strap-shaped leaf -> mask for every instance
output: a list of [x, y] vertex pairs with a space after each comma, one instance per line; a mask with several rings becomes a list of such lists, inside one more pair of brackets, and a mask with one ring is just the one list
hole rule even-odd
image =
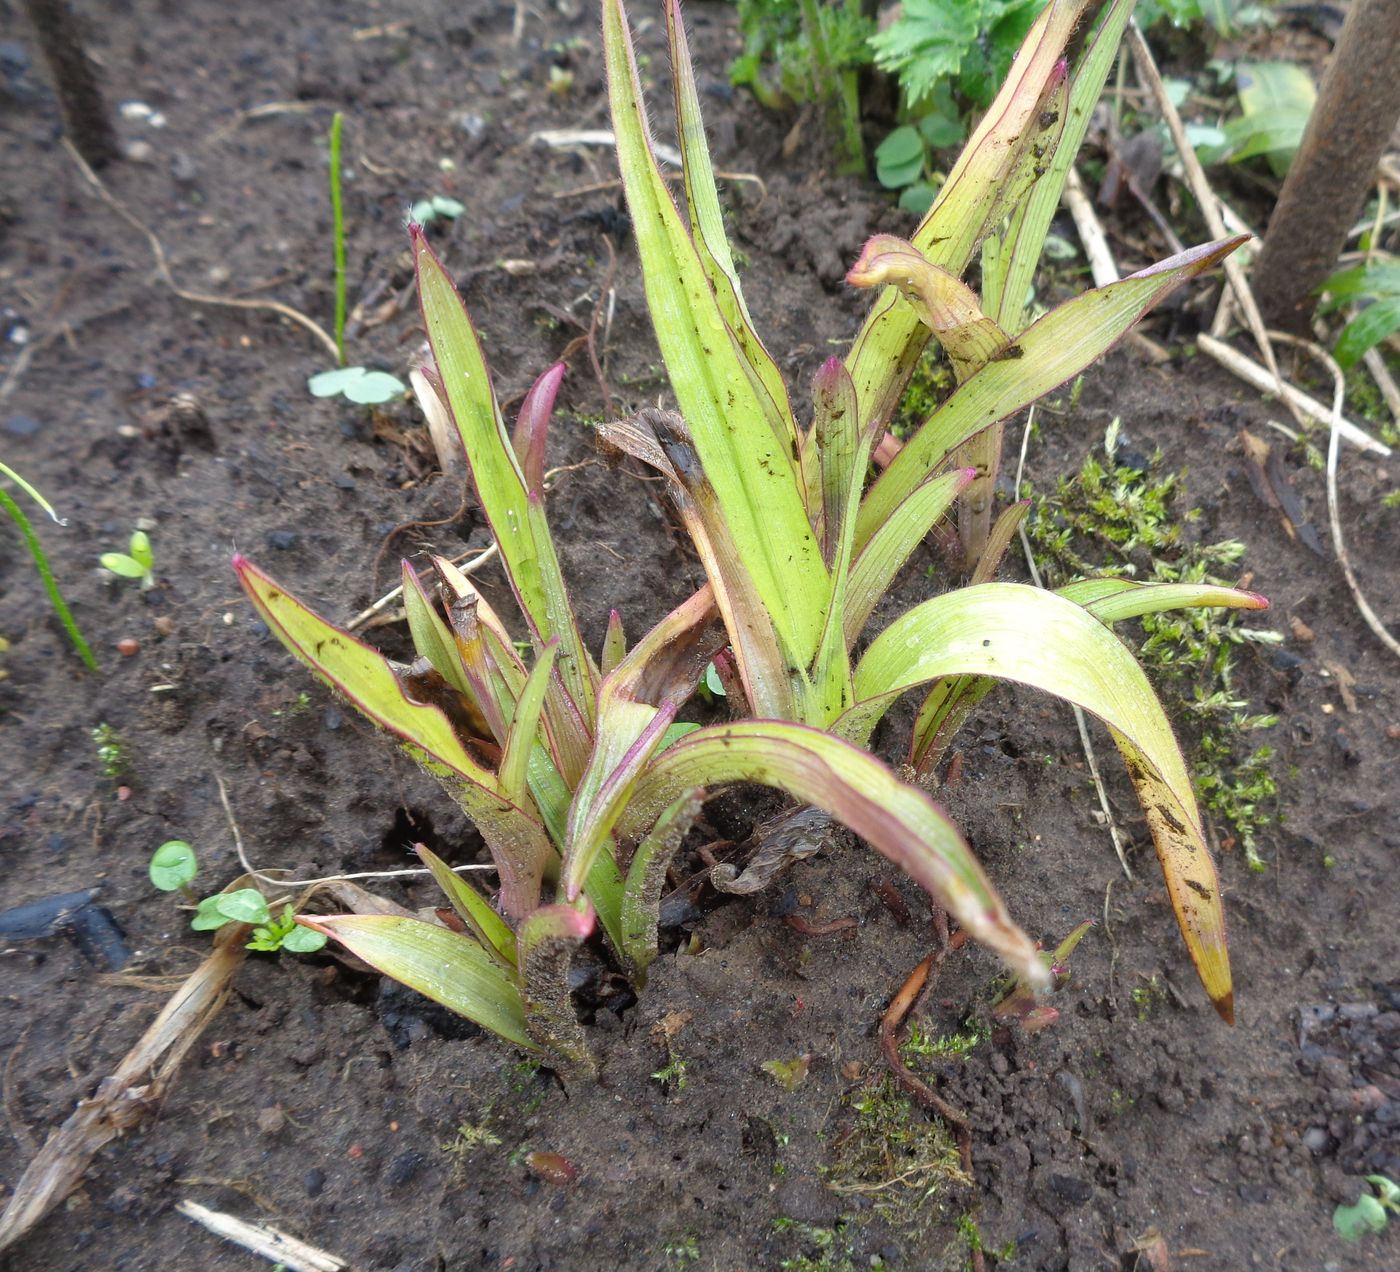
[[672, 66], [672, 83], [683, 179], [693, 242], [702, 265], [714, 289], [716, 300], [761, 394], [770, 418], [770, 426], [795, 449], [798, 444], [798, 433], [785, 384], [778, 367], [754, 330], [724, 229], [723, 216], [718, 197], [679, 0], [666, 0], [666, 16]]
[[843, 735], [863, 742], [888, 705], [904, 691], [944, 676], [988, 676], [1025, 683], [1074, 702], [1108, 724], [1125, 760], [1146, 813], [1177, 919], [1201, 981], [1223, 1019], [1232, 1020], [1232, 993], [1223, 913], [1215, 869], [1208, 851], [1188, 771], [1163, 710], [1132, 653], [1107, 627], [1072, 601], [1025, 585], [992, 583], [969, 588], [925, 602], [898, 619], [873, 642], [855, 672], [857, 704], [837, 726]]
[[830, 584], [807, 512], [805, 487], [793, 438], [778, 437], [702, 265], [659, 170], [651, 144], [627, 22], [620, 0], [603, 0], [605, 57], [619, 165], [641, 260], [648, 309], [679, 406], [735, 548], [795, 665], [807, 668], [816, 652]]
[[448, 899], [452, 907], [481, 945], [512, 978], [516, 967], [516, 937], [514, 932], [495, 911], [484, 897], [423, 844], [415, 844], [415, 851]]
[[495, 774], [473, 759], [440, 708], [410, 700], [386, 658], [377, 651], [322, 618], [243, 557], [235, 556], [233, 566], [244, 588], [263, 620], [288, 650], [322, 680], [376, 724], [399, 739], [405, 750], [441, 782], [481, 831], [497, 864], [505, 907], [513, 916], [527, 913], [537, 905], [541, 878], [555, 852], [533, 812], [508, 799]]
[[637, 788], [627, 814], [628, 832], [634, 833], [657, 818], [689, 788], [747, 781], [776, 787], [830, 814], [858, 834], [934, 896], [974, 938], [997, 952], [1012, 970], [1043, 986], [1048, 978], [1034, 944], [1013, 921], [953, 823], [924, 793], [906, 785], [872, 755], [827, 733], [801, 725], [771, 721], [745, 721], [699, 729], [658, 755]]
[[558, 641], [554, 638], [543, 647], [519, 697], [503, 754], [498, 777], [504, 791], [512, 799], [521, 802], [528, 798], [527, 775], [531, 756], [538, 743], [541, 716], [547, 690], [559, 647]]
[[634, 852], [625, 880], [622, 914], [623, 959], [630, 973], [639, 986], [645, 984], [647, 969], [658, 953], [657, 936], [660, 898], [671, 861], [703, 809], [705, 794], [699, 787], [685, 792], [664, 811]]
[[847, 371], [839, 359], [832, 357], [819, 370], [813, 382], [813, 418], [811, 433], [820, 473], [823, 557], [830, 567], [841, 537], [851, 488], [864, 486], [865, 472], [856, 470], [856, 456], [860, 441], [857, 404], [854, 386]]
[[1014, 213], [997, 247], [1000, 268], [989, 272], [984, 255], [983, 276], [983, 299], [989, 312], [1006, 329], [1015, 335], [1024, 324], [1026, 301], [1052, 219], [1058, 210], [1065, 183], [1085, 136], [1093, 112], [1115, 60], [1124, 29], [1134, 9], [1135, 0], [1113, 0], [1104, 11], [1073, 72], [1062, 132], [1044, 173]]
[[538, 908], [520, 925], [518, 947], [521, 988], [527, 1029], [538, 1043], [590, 1072], [595, 1065], [571, 1003], [568, 973], [573, 954], [593, 929], [593, 916], [587, 906], [550, 905]]
[[[1060, 58], [1089, 0], [1052, 0], [1031, 28], [999, 93], [968, 142], [930, 210], [913, 237], [913, 243], [934, 263], [956, 277], [964, 275], [981, 241], [1037, 178], [1041, 156], [1048, 154], [1064, 122], [1046, 107], [1062, 86], [1065, 72]], [[858, 393], [862, 421], [890, 420], [927, 339], [916, 315], [891, 288], [876, 301], [846, 360]]]
[[334, 939], [371, 966], [517, 1046], [534, 1052], [541, 1048], [529, 1032], [522, 997], [514, 980], [470, 937], [415, 918], [377, 915], [300, 916], [297, 921]]
[[445, 681], [480, 709], [476, 696], [465, 672], [453, 633], [435, 609], [411, 564], [406, 560], [401, 562], [402, 597], [414, 647], [420, 657], [424, 657]]
[[[1105, 625], [1170, 609], [1217, 607], [1252, 609], [1267, 608], [1269, 602], [1260, 595], [1211, 584], [1179, 584], [1145, 583], [1113, 578], [1097, 578], [1074, 582], [1057, 590], [1057, 594], [1081, 605]], [[991, 677], [950, 677], [935, 681], [917, 715], [911, 738], [909, 763], [925, 778], [939, 762], [967, 715], [995, 684]], [[1009, 525], [1025, 512], [1024, 504], [1008, 510], [998, 525]], [[974, 576], [973, 583], [988, 581]]]
[[570, 814], [568, 840], [562, 882], [566, 895], [574, 898], [593, 867], [648, 761], [663, 744], [680, 706], [693, 694], [708, 664], [723, 643], [711, 589], [707, 585], [674, 610], [642, 639], [604, 682], [599, 697], [599, 734], [590, 765], [576, 791]]
[[1210, 269], [1246, 240], [1244, 235], [1190, 249], [1104, 288], [1090, 290], [1062, 304], [1021, 333], [1010, 347], [963, 383], [909, 440], [866, 495], [857, 528], [857, 547], [863, 547], [904, 498], [961, 442], [1021, 409], [1079, 373], [1111, 348], [1141, 315], [1190, 278]]
[[885, 523], [879, 526], [854, 561], [848, 582], [843, 620], [847, 647], [852, 646], [867, 622], [872, 611], [920, 542], [946, 513], [953, 501], [972, 479], [974, 472], [970, 469], [957, 469], [931, 478], [908, 495]]
[[560, 640], [559, 673], [582, 716], [591, 721], [595, 686], [590, 661], [581, 643], [538, 491], [531, 492], [500, 414], [476, 332], [458, 292], [418, 226], [410, 228], [423, 322], [450, 409], [465, 450], [476, 493], [496, 541], [518, 603], [540, 645], [557, 636]]

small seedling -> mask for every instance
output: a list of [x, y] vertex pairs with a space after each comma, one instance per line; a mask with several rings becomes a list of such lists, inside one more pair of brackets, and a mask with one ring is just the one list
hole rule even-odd
[[465, 207], [460, 201], [443, 196], [434, 196], [429, 199], [418, 200], [409, 209], [408, 220], [425, 227], [440, 218], [454, 220], [464, 213]]
[[1333, 1213], [1333, 1227], [1347, 1241], [1357, 1241], [1366, 1235], [1383, 1231], [1388, 1224], [1391, 1212], [1400, 1212], [1400, 1186], [1384, 1175], [1367, 1175], [1367, 1181], [1375, 1188], [1378, 1195], [1364, 1193], [1352, 1206], [1339, 1205]]
[[169, 840], [162, 844], [152, 855], [148, 869], [150, 880], [154, 887], [164, 892], [182, 891], [193, 901], [193, 895], [189, 886], [197, 874], [198, 866], [196, 855], [188, 842], [180, 840]]
[[143, 590], [154, 586], [155, 580], [153, 571], [154, 561], [152, 545], [146, 532], [138, 529], [131, 534], [128, 553], [113, 552], [103, 553], [100, 558], [101, 566], [112, 573], [121, 577], [139, 581]]
[[96, 747], [96, 752], [104, 776], [114, 782], [120, 781], [126, 774], [129, 762], [128, 749], [126, 743], [112, 726], [104, 722], [94, 728], [91, 735]]
[[810, 1066], [811, 1056], [804, 1054], [789, 1060], [769, 1060], [762, 1063], [761, 1068], [775, 1080], [784, 1091], [790, 1093], [796, 1090], [807, 1078]]
[[[99, 671], [97, 662], [59, 589], [36, 531], [18, 504], [0, 484], [0, 508], [11, 518], [25, 543], [51, 603], [72, 644], [90, 670]], [[59, 517], [53, 508], [37, 489], [7, 465], [0, 463], [0, 478], [8, 479], [31, 498], [57, 525], [66, 526], [68, 521]]]
[[310, 953], [320, 949], [327, 942], [324, 934], [297, 925], [291, 905], [285, 906], [280, 916], [274, 917], [265, 899], [257, 889], [245, 888], [229, 892], [221, 892], [205, 898], [199, 902], [191, 926], [195, 931], [214, 931], [232, 922], [254, 925], [253, 935], [246, 947], [252, 950], [269, 951], [284, 949], [294, 953]]
[[406, 394], [406, 386], [396, 377], [388, 373], [359, 366], [339, 368], [312, 376], [307, 380], [307, 388], [313, 396], [322, 398], [340, 396], [357, 405], [380, 405]]
[[649, 1078], [664, 1087], [669, 1087], [676, 1091], [683, 1090], [687, 1083], [686, 1071], [688, 1063], [672, 1046], [668, 1038], [668, 1062], [661, 1068], [651, 1074]]

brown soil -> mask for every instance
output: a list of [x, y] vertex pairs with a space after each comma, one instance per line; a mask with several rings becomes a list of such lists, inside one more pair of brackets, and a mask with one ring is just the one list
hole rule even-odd
[[[1397, 1261], [1397, 1233], [1346, 1247], [1329, 1220], [1366, 1170], [1400, 1176], [1400, 989], [1394, 893], [1400, 676], [1355, 614], [1338, 569], [1290, 540], [1249, 490], [1234, 438], [1273, 409], [1197, 358], [1150, 370], [1124, 353], [1090, 376], [1078, 405], [1045, 415], [1030, 474], [1043, 487], [1076, 468], [1116, 414], [1139, 449], [1161, 448], [1214, 537], [1240, 537], [1274, 631], [1301, 617], [1317, 635], [1279, 659], [1244, 651], [1240, 683], [1259, 709], [1278, 710], [1284, 823], [1265, 835], [1263, 876], [1223, 853], [1240, 1024], [1221, 1025], [1194, 983], [1125, 775], [1108, 763], [1110, 794], [1134, 842], [1131, 883], [1114, 860], [1065, 710], [1028, 692], [1000, 691], [970, 724], [950, 805], [1020, 921], [1051, 943], [1084, 917], [1104, 920], [1079, 948], [1057, 1026], [1031, 1037], [1002, 1030], [939, 1065], [946, 1093], [973, 1122], [976, 1180], [936, 1191], [834, 1189], [881, 1063], [874, 1028], [886, 1003], [932, 942], [915, 889], [851, 844], [802, 864], [768, 893], [687, 915], [702, 954], [663, 956], [639, 1001], [613, 998], [593, 1012], [601, 1081], [563, 1086], [489, 1038], [324, 957], [253, 956], [156, 1118], [100, 1155], [79, 1191], [10, 1256], [15, 1269], [251, 1268], [257, 1262], [174, 1212], [182, 1197], [283, 1228], [366, 1269], [960, 1268], [968, 1252], [956, 1221], [970, 1214], [1005, 1269], [1116, 1269], [1152, 1225], [1189, 1268], [1381, 1268]], [[330, 363], [303, 331], [272, 316], [189, 304], [155, 281], [146, 243], [95, 197], [56, 140], [58, 111], [37, 70], [0, 95], [0, 270], [10, 370], [24, 329], [36, 352], [0, 409], [0, 456], [40, 484], [71, 522], [40, 531], [104, 672], [84, 675], [47, 610], [15, 535], [0, 526], [0, 773], [0, 908], [95, 884], [136, 954], [127, 972], [186, 973], [208, 945], [145, 879], [148, 854], [167, 837], [191, 840], [211, 890], [239, 872], [215, 782], [221, 776], [252, 857], [301, 875], [399, 867], [414, 838], [469, 861], [480, 843], [429, 782], [305, 677], [249, 613], [227, 565], [238, 548], [343, 621], [389, 585], [375, 555], [401, 522], [443, 522], [397, 536], [384, 558], [429, 545], [452, 554], [485, 535], [455, 486], [435, 475], [420, 420], [407, 406], [380, 415], [308, 398], [304, 380]], [[514, 45], [512, 5], [304, 1], [293, 12], [230, 4], [110, 6], [91, 33], [111, 96], [148, 102], [167, 122], [122, 124], [148, 157], [107, 171], [111, 192], [161, 236], [177, 281], [195, 291], [274, 296], [327, 322], [332, 306], [324, 137], [332, 108], [346, 110], [351, 293], [400, 293], [410, 278], [399, 221], [412, 198], [450, 193], [468, 212], [435, 234], [484, 333], [502, 398], [515, 398], [589, 321], [617, 243], [617, 300], [605, 356], [615, 411], [666, 392], [615, 188], [573, 193], [613, 175], [609, 154], [532, 145], [536, 129], [607, 125], [593, 7], [532, 8]], [[790, 160], [780, 154], [787, 127], [727, 92], [722, 69], [737, 47], [731, 9], [696, 3], [688, 16], [719, 166], [766, 178], [726, 187], [758, 325], [798, 386], [853, 332], [866, 300], [839, 280], [866, 235], [906, 225], [872, 186], [824, 174], [825, 147], [809, 132]], [[3, 948], [4, 1186], [146, 1027], [161, 997], [102, 979], [107, 969], [62, 935]], [[596, 647], [614, 606], [635, 636], [696, 584], [699, 568], [637, 482], [589, 461], [603, 394], [582, 354], [573, 359], [549, 461], [562, 466], [549, 507], [588, 640]], [[1381, 614], [1395, 624], [1400, 522], [1378, 504], [1388, 478], [1353, 454], [1344, 467], [1342, 516]], [[953, 1033], [987, 996], [994, 960], [971, 949], [948, 959], [920, 1022], [930, 1036]], [[159, 585], [145, 594], [94, 569], [142, 517], [151, 519]], [[402, 372], [419, 340], [411, 308], [353, 340], [350, 359]], [[105, 721], [128, 743], [128, 799], [101, 773], [89, 733]], [[731, 794], [710, 815], [724, 837], [741, 838], [765, 804]], [[564, 1154], [579, 1172], [567, 1187], [535, 1178], [521, 1158], [536, 1149]], [[807, 1082], [787, 1094], [760, 1065], [810, 1054]], [[669, 97], [658, 22], [642, 36], [658, 104]], [[672, 1043], [685, 1083], [654, 1080], [669, 1060], [656, 1025], [683, 1021]], [[784, 921], [795, 913], [815, 927], [851, 915], [856, 926], [812, 937]], [[1321, 476], [1302, 468], [1297, 485], [1321, 520]], [[875, 889], [889, 882], [916, 916], [904, 926]], [[428, 886], [384, 886], [402, 904], [431, 904]], [[572, 92], [548, 92], [550, 66], [572, 70]], [[1354, 713], [1338, 693], [1337, 667], [1356, 679]], [[191, 394], [208, 431], [170, 403]], [[917, 598], [930, 555], [904, 585]]]

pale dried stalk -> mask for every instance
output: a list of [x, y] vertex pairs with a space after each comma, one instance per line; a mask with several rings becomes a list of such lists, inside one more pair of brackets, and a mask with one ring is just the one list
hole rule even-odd
[[1374, 612], [1361, 589], [1352, 566], [1344, 540], [1338, 504], [1337, 473], [1340, 445], [1340, 423], [1345, 391], [1345, 377], [1340, 367], [1332, 356], [1317, 343], [1275, 331], [1270, 336], [1303, 349], [1325, 366], [1333, 377], [1334, 387], [1326, 471], [1328, 515], [1333, 547], [1358, 610], [1368, 627], [1391, 652], [1400, 657], [1400, 643], [1386, 628]]
[[234, 974], [246, 955], [245, 945], [251, 931], [249, 925], [230, 923], [216, 933], [212, 954], [181, 985], [137, 1044], [131, 1049], [111, 1075], [99, 1082], [93, 1097], [80, 1101], [74, 1113], [51, 1135], [22, 1175], [0, 1221], [0, 1252], [12, 1246], [61, 1202], [81, 1181], [94, 1155], [119, 1135], [138, 1126], [157, 1107], [167, 1093], [186, 1054], [226, 1002]]
[[226, 1213], [218, 1212], [187, 1199], [177, 1203], [176, 1211], [199, 1224], [216, 1235], [293, 1272], [341, 1272], [349, 1266], [346, 1261], [266, 1225], [248, 1223]]
[[[1217, 239], [1227, 237], [1227, 232], [1218, 201], [1188, 139], [1180, 116], [1170, 99], [1151, 52], [1135, 20], [1130, 20], [1129, 33], [1136, 65], [1172, 135], [1188, 183], [1199, 204], [1210, 234]], [[1281, 374], [1260, 313], [1246, 279], [1242, 265], [1231, 256], [1224, 259], [1223, 266], [1227, 279], [1272, 378], [1272, 387], [1288, 402], [1286, 383]]]
[[[1202, 333], [1197, 339], [1198, 347], [1228, 370], [1263, 393], [1278, 394], [1285, 403], [1316, 422], [1333, 427], [1334, 412], [1286, 381], [1280, 386], [1266, 369], [1224, 342]], [[1335, 427], [1338, 435], [1361, 450], [1387, 458], [1393, 453], [1390, 447], [1375, 439], [1344, 417], [1336, 416]]]

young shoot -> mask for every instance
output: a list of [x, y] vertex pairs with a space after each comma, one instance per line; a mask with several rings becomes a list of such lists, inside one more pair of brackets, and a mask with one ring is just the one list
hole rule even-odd
[[138, 581], [143, 590], [149, 589], [155, 585], [153, 548], [146, 531], [138, 529], [131, 534], [127, 553], [108, 552], [101, 555], [100, 563], [103, 568], [120, 577]]

